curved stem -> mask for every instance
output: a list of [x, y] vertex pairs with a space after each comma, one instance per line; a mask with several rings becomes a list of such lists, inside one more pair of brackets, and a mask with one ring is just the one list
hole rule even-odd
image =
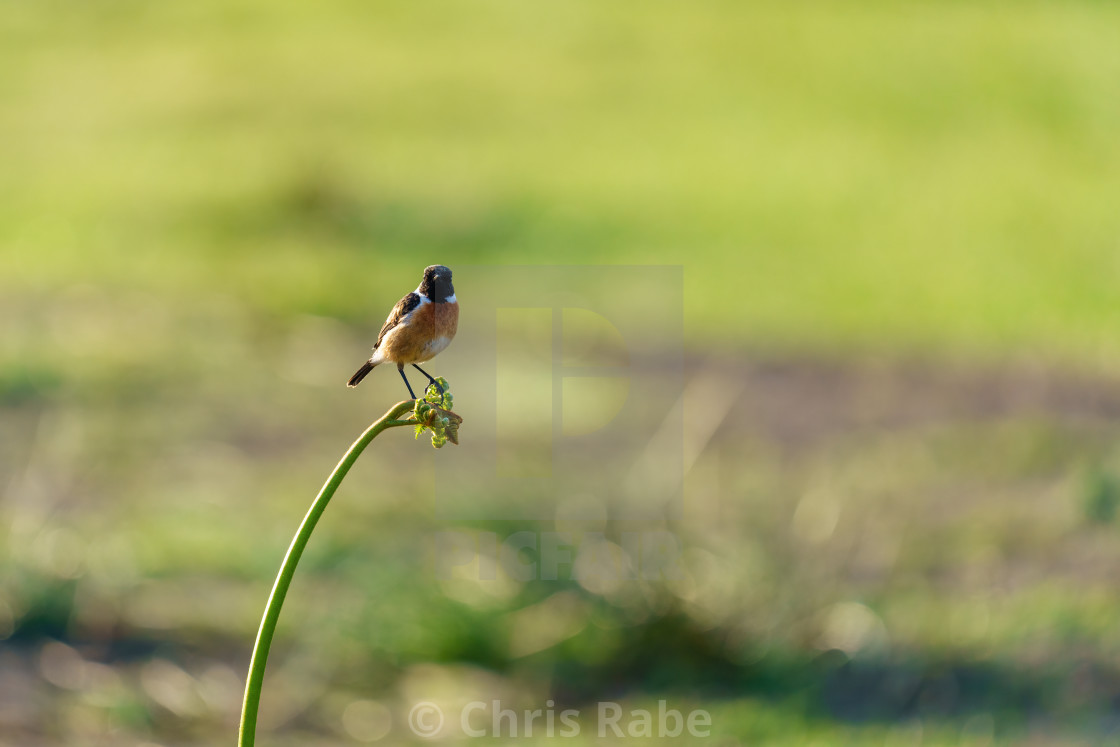
[[415, 407], [415, 401], [402, 401], [369, 427], [351, 446], [328, 478], [300, 525], [287, 552], [270, 594], [254, 646], [247, 679], [238, 742], [239, 747], [250, 747], [254, 744], [260, 697], [268, 655], [282, 605], [300, 558], [313, 530], [331, 498], [351, 467], [368, 444], [385, 429], [416, 424], [398, 418]]

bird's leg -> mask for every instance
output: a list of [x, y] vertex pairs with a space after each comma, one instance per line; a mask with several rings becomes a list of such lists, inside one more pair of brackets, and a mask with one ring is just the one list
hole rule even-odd
[[403, 370], [403, 365], [398, 365], [398, 371], [405, 383], [410, 395], [411, 399], [415, 400], [417, 398], [415, 394], [411, 388], [410, 384]]
[[435, 386], [441, 397], [444, 393], [443, 389], [432, 376], [425, 371], [416, 364], [412, 364], [414, 368], [421, 372], [423, 375], [427, 377], [430, 383], [429, 386]]

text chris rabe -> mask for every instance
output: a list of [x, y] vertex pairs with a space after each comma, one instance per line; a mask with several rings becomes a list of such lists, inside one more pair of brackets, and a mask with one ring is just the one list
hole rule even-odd
[[594, 727], [598, 737], [677, 737], [686, 732], [693, 737], [707, 737], [711, 734], [711, 714], [702, 708], [685, 712], [668, 707], [666, 700], [659, 700], [657, 710], [637, 709], [625, 709], [618, 703], [608, 701], [596, 703], [593, 724], [581, 723], [580, 718], [585, 714], [577, 709], [555, 710], [553, 700], [546, 701], [545, 708], [520, 711], [502, 707], [501, 701], [496, 700], [489, 703], [478, 701], [467, 704], [462, 710], [460, 720], [463, 733], [469, 737], [575, 737], [580, 735], [582, 726]]

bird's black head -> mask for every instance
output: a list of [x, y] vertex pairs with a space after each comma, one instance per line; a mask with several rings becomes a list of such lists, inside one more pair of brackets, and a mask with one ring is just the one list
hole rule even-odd
[[438, 303], [445, 302], [448, 297], [454, 296], [455, 292], [452, 283], [452, 272], [448, 267], [441, 265], [433, 265], [426, 268], [418, 291], [432, 301]]

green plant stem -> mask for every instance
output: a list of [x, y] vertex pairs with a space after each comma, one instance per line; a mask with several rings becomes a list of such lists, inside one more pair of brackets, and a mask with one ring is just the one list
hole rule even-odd
[[401, 401], [369, 427], [352, 445], [332, 472], [308, 511], [297, 531], [285, 556], [269, 597], [254, 646], [245, 691], [238, 742], [239, 747], [251, 747], [255, 742], [256, 725], [260, 699], [267, 659], [282, 605], [300, 558], [314, 528], [336, 490], [361, 453], [375, 437], [388, 428], [415, 425], [415, 421], [399, 420], [400, 416], [414, 408], [416, 401]]

